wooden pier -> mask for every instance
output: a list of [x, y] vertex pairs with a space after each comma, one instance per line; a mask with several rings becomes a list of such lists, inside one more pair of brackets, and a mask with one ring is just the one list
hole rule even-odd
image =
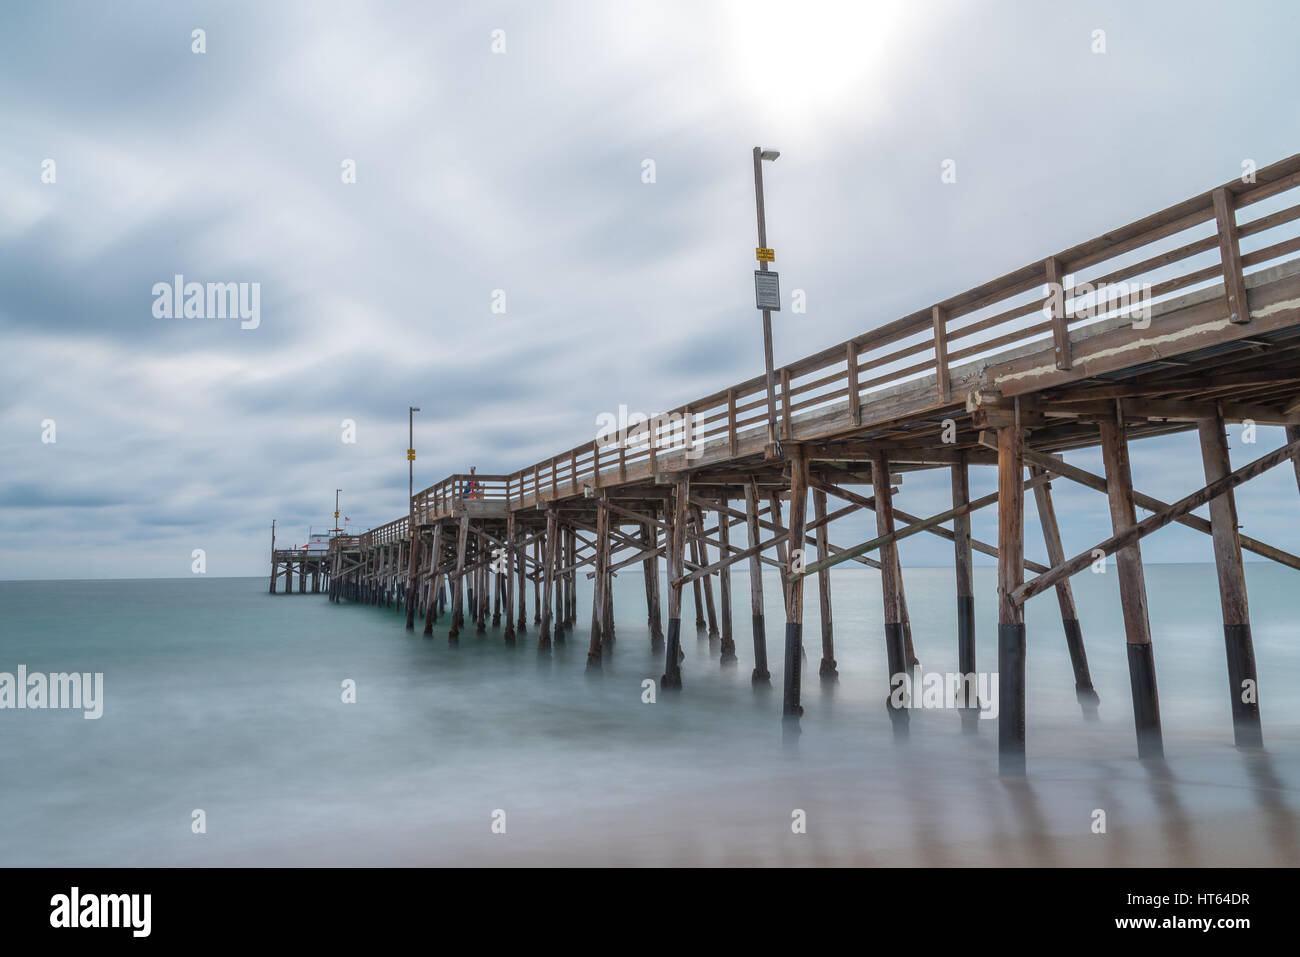
[[270, 594], [277, 594], [277, 579], [284, 578], [284, 594], [291, 594], [294, 590], [294, 578], [297, 574], [297, 589], [299, 593], [318, 593], [328, 589], [331, 559], [329, 555], [302, 549], [272, 549], [272, 568], [269, 587]]
[[[442, 627], [449, 640], [499, 627], [505, 641], [563, 642], [577, 620], [576, 583], [580, 574], [593, 582], [588, 668], [598, 670], [615, 645], [612, 575], [637, 564], [644, 574], [649, 640], [664, 652], [663, 689], [688, 682], [680, 655], [683, 591], [694, 590], [697, 627], [706, 627], [728, 667], [752, 644], [752, 682], [771, 681], [762, 568], [777, 567], [783, 580], [785, 621], [777, 649], [785, 719], [795, 723], [802, 712], [804, 583], [816, 582], [821, 611], [819, 681], [837, 680], [830, 593], [832, 568], [848, 561], [879, 568], [889, 673], [878, 676], [896, 736], [907, 736], [909, 712], [893, 681], [916, 661], [898, 542], [917, 533], [944, 537], [954, 546], [957, 657], [962, 675], [977, 673], [972, 552], [997, 556], [998, 643], [1000, 769], [1013, 776], [1025, 770], [1025, 601], [1050, 590], [1057, 597], [1079, 705], [1086, 714], [1099, 706], [1088, 667], [1084, 619], [1072, 596], [1070, 577], [1104, 559], [1119, 576], [1137, 752], [1146, 759], [1163, 754], [1154, 631], [1148, 618], [1141, 539], [1174, 521], [1212, 537], [1221, 597], [1227, 668], [1225, 713], [1240, 747], [1262, 746], [1259, 696], [1243, 567], [1243, 550], [1300, 570], [1300, 557], [1239, 533], [1233, 488], [1290, 459], [1300, 475], [1300, 201], [1300, 154], [1031, 264], [775, 370], [772, 418], [766, 376], [755, 377], [506, 475], [454, 475], [413, 495], [406, 515], [358, 536], [335, 536], [323, 571], [331, 597], [403, 609], [407, 629]], [[1204, 464], [1204, 483], [1178, 502], [1162, 502], [1132, 487], [1128, 447], [1147, 437], [1194, 431]], [[1079, 483], [1105, 495], [1113, 536], [1069, 556], [1055, 520], [1052, 482]], [[900, 491], [907, 473], [936, 468], [951, 474], [952, 508], [926, 518], [905, 512]], [[1234, 470], [1228, 461], [1227, 423], [1286, 426], [1286, 444]], [[875, 513], [875, 538], [845, 548], [829, 537], [835, 521], [865, 509]], [[1033, 494], [1050, 568], [1024, 560], [1025, 493]], [[741, 562], [749, 568], [751, 620], [736, 633], [729, 569]], [[997, 542], [973, 539], [969, 515], [990, 505], [998, 508]], [[971, 501], [968, 478], [972, 466], [997, 469], [997, 493]], [[1061, 452], [1100, 445], [1104, 471], [1097, 475], [1063, 461]], [[736, 526], [746, 527], [747, 547], [731, 544]], [[1209, 520], [1192, 513], [1208, 502]]]

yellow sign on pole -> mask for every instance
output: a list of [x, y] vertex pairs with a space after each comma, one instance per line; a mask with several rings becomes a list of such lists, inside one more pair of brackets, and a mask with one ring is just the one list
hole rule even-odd
[[407, 455], [408, 461], [415, 461], [416, 456], [414, 449], [407, 449]]
[[758, 261], [765, 262], [774, 262], [775, 258], [774, 249], [768, 248], [756, 248], [756, 257]]

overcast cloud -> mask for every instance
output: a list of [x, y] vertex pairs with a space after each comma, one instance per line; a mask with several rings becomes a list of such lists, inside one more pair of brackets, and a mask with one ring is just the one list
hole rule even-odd
[[[0, 14], [0, 533], [0, 578], [186, 576], [192, 548], [206, 549], [209, 575], [265, 574], [272, 517], [286, 545], [329, 523], [335, 487], [354, 525], [375, 526], [405, 513], [407, 405], [416, 405], [417, 488], [469, 467], [508, 472], [592, 438], [601, 411], [667, 409], [762, 371], [762, 348], [752, 289], [754, 221], [749, 149], [756, 143], [783, 151], [767, 178], [769, 237], [786, 287], [807, 290], [808, 313], [778, 315], [775, 361], [788, 362], [1233, 178], [1247, 157], [1263, 165], [1299, 151], [1294, 3], [1029, 3], [780, 4], [740, 3], [7, 3]], [[190, 280], [261, 283], [261, 321], [156, 319], [151, 288], [178, 273]], [[1238, 494], [1245, 531], [1291, 549], [1300, 535], [1300, 502], [1291, 470], [1278, 468]], [[1167, 501], [1202, 485], [1197, 440], [1189, 434], [1134, 445], [1135, 483]], [[1056, 483], [1067, 552], [1110, 534], [1104, 498]], [[1209, 538], [1174, 527], [1142, 543], [1151, 561], [1211, 560]], [[947, 473], [906, 479], [898, 505], [917, 514], [946, 508]], [[950, 545], [908, 540], [906, 563], [948, 563]], [[1241, 446], [1233, 429], [1233, 461], [1243, 463], [1280, 443], [1280, 430], [1261, 430], [1259, 446]], [[956, 159], [958, 183], [940, 183], [940, 163]], [[357, 444], [340, 441], [342, 419], [357, 421]], [[1106, 30], [1107, 53], [1090, 52], [1093, 30]], [[206, 30], [206, 53], [191, 52], [193, 29]], [[990, 470], [975, 470], [976, 492], [992, 489]], [[357, 183], [342, 183], [341, 163], [355, 160]], [[507, 313], [490, 311], [495, 289], [506, 291]], [[41, 442], [45, 419], [56, 421], [57, 442]], [[56, 183], [41, 182], [44, 160], [55, 160]], [[492, 53], [493, 30], [504, 30], [506, 53]], [[644, 160], [655, 161], [656, 182], [642, 183]], [[865, 524], [835, 533], [851, 545]], [[1030, 523], [1029, 557], [1043, 558]], [[976, 533], [994, 538], [985, 512]], [[1100, 471], [1096, 455], [1071, 459]]]

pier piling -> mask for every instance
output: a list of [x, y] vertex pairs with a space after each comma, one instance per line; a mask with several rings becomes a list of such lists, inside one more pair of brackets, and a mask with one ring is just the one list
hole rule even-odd
[[[719, 572], [720, 626], [720, 662], [723, 666], [737, 662], [733, 629], [731, 594], [731, 563], [723, 565]], [[727, 559], [731, 556], [729, 504], [728, 495], [724, 492], [720, 500], [718, 532], [720, 559]]]
[[[1163, 757], [1163, 748], [1155, 670], [1140, 544], [1135, 540], [1118, 550], [1115, 557], [1125, 626], [1133, 709], [1139, 756], [1145, 760]], [[1127, 446], [1122, 417], [1099, 423], [1106, 477], [1112, 529], [1116, 535], [1130, 530], [1137, 524]]]
[[[896, 739], [907, 738], [909, 728], [909, 687], [908, 660], [900, 608], [895, 545], [891, 537], [880, 548], [881, 578], [886, 652], [889, 672], [887, 679], [888, 689], [886, 703]], [[875, 512], [878, 536], [892, 536], [895, 532], [888, 458], [883, 451], [876, 451], [872, 456], [871, 474], [873, 486]]]
[[680, 688], [682, 684], [680, 668], [681, 650], [680, 646], [682, 581], [685, 572], [684, 563], [688, 513], [689, 481], [680, 481], [675, 484], [672, 520], [669, 533], [671, 542], [668, 555], [669, 611], [668, 630], [665, 653], [666, 659], [665, 671], [661, 678], [661, 687], [668, 689]]
[[[974, 590], [970, 519], [969, 512], [959, 512], [953, 520], [954, 565], [955, 569], [958, 669], [963, 680], [964, 696], [960, 704], [964, 733], [974, 733], [978, 726], [978, 702], [971, 700], [977, 669]], [[953, 509], [959, 509], [970, 505], [968, 457], [964, 450], [959, 450], [950, 468]]]
[[[839, 678], [834, 653], [833, 622], [832, 618], [830, 568], [823, 568], [818, 571], [819, 604], [821, 623], [822, 655], [819, 667], [819, 676], [822, 681], [833, 682]], [[830, 557], [827, 521], [827, 502], [825, 490], [817, 489], [813, 491], [814, 517], [817, 524], [816, 535], [818, 562]]]
[[[1092, 717], [1096, 715], [1099, 698], [1092, 683], [1080, 624], [1070, 582], [1067, 577], [1056, 584], [1056, 590], [1068, 650], [1075, 680], [1076, 697], [1086, 716]], [[1044, 481], [1034, 486], [1035, 500], [1050, 565], [1054, 567], [1066, 560], [1051, 494], [1050, 482]], [[1030, 474], [1034, 477], [1048, 477], [1042, 468], [1031, 465]]]
[[[1209, 505], [1227, 656], [1231, 711], [1235, 744], [1242, 748], [1262, 748], [1262, 732], [1258, 696], [1258, 686], [1242, 555], [1237, 531], [1238, 523], [1234, 491], [1230, 489], [1224, 494], [1210, 500]], [[1215, 416], [1197, 423], [1206, 485], [1223, 478], [1232, 472], [1224, 422], [1216, 408]]]
[[[751, 684], [770, 684], [766, 642], [761, 553], [755, 550], [750, 556], [749, 567], [754, 655], [754, 666], [751, 677]], [[746, 516], [748, 534], [751, 545], [761, 542], [759, 508], [759, 493], [756, 479], [751, 476], [745, 486]]]
[[[802, 715], [801, 695], [803, 602], [804, 580], [801, 575], [788, 581], [786, 587], [787, 603], [784, 674], [783, 716], [796, 719]], [[802, 572], [806, 517], [806, 497], [808, 485], [808, 462], [802, 446], [797, 443], [786, 443], [790, 473], [790, 511], [789, 540], [798, 546], [790, 551], [791, 558], [798, 556], [795, 568], [783, 562], [782, 579], [791, 571]]]
[[1023, 436], [1017, 408], [1014, 421], [997, 428], [998, 472], [998, 561], [999, 771], [1004, 776], [1021, 776], [1026, 770], [1026, 638], [1023, 607], [1012, 599], [1013, 592], [1024, 582], [1023, 539], [1024, 494]]

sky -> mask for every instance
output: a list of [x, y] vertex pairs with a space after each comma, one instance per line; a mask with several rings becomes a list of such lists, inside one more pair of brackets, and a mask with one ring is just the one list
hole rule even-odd
[[[777, 250], [783, 288], [805, 290], [808, 311], [775, 316], [775, 362], [785, 364], [1234, 178], [1248, 157], [1262, 166], [1300, 151], [1296, 5], [1257, 1], [1243, 17], [1212, 3], [875, 3], [539, 2], [521, 3], [40, 3], [0, 7], [0, 579], [188, 576], [199, 548], [209, 575], [266, 575], [272, 518], [282, 547], [330, 525], [336, 487], [352, 526], [373, 527], [406, 513], [407, 406], [415, 406], [416, 488], [458, 471], [509, 472], [593, 438], [601, 412], [666, 410], [762, 372], [761, 321], [753, 305], [753, 145], [782, 151], [765, 173], [769, 244]], [[259, 321], [159, 317], [154, 287], [174, 278], [258, 285]], [[1238, 491], [1243, 530], [1287, 549], [1300, 548], [1300, 495], [1285, 466]], [[1134, 485], [1169, 502], [1203, 485], [1197, 441], [1192, 433], [1133, 444]], [[1104, 497], [1059, 481], [1054, 486], [1067, 554], [1111, 534]], [[1174, 526], [1142, 542], [1149, 561], [1212, 561], [1209, 538]], [[948, 475], [907, 475], [896, 504], [919, 515], [949, 507]], [[950, 564], [950, 544], [922, 535], [901, 546], [904, 564]], [[1260, 429], [1256, 446], [1231, 427], [1236, 466], [1281, 443], [1281, 429]], [[869, 516], [835, 524], [832, 539], [846, 546], [871, 537]], [[972, 494], [993, 490], [992, 469], [973, 469]], [[1042, 562], [1045, 550], [1030, 517], [1026, 553]], [[992, 509], [975, 518], [976, 535], [994, 540]], [[1100, 472], [1095, 451], [1068, 460]], [[941, 165], [954, 160], [957, 182], [941, 182]]]

